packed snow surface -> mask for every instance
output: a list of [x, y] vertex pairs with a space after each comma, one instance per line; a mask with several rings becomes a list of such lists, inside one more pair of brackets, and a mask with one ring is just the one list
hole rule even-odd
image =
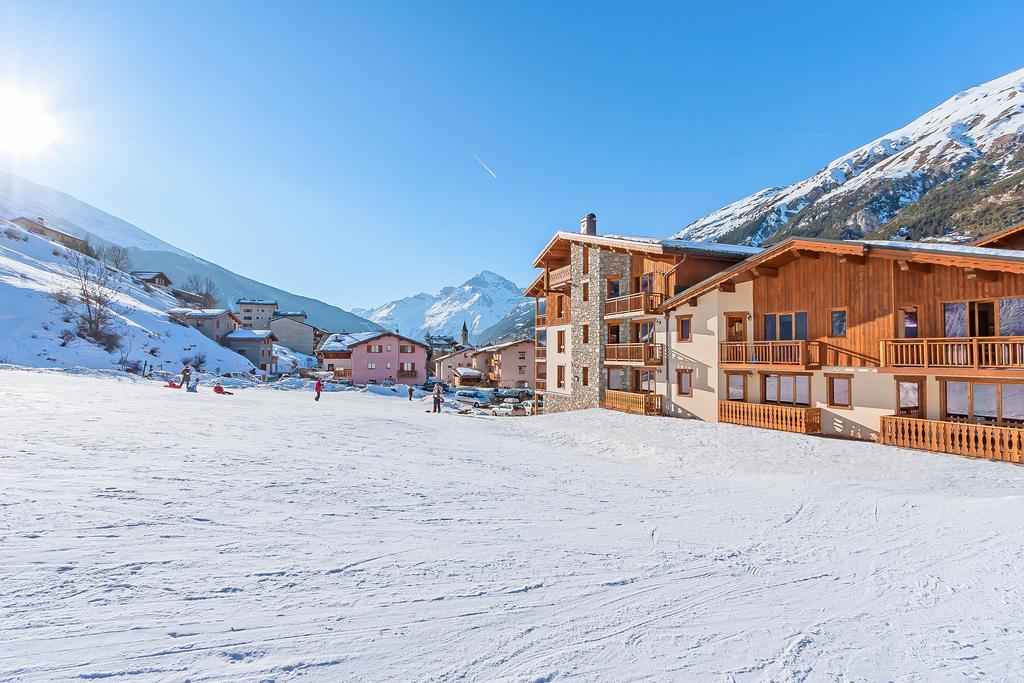
[[262, 680], [913, 681], [1024, 680], [1024, 533], [1024, 467], [870, 445], [689, 421], [592, 411], [536, 417], [500, 418], [426, 414], [428, 400], [403, 400], [350, 391], [326, 394], [315, 404], [310, 392], [246, 388], [230, 396], [169, 390], [148, 381], [0, 370], [0, 606], [0, 680], [258, 681]]

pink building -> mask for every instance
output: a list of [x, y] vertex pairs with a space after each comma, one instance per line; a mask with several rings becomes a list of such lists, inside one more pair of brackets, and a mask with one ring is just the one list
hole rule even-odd
[[354, 384], [380, 384], [386, 381], [407, 384], [421, 384], [426, 381], [427, 371], [426, 365], [427, 347], [420, 342], [386, 331], [355, 333], [335, 333], [324, 338], [317, 350], [316, 354], [322, 369], [333, 373], [335, 378], [348, 379]]
[[485, 373], [488, 381], [495, 386], [506, 388], [535, 388], [535, 343], [533, 339], [521, 339], [514, 341], [478, 349], [474, 357], [474, 367]]
[[[434, 376], [438, 379], [453, 384], [459, 384], [459, 378], [456, 373], [456, 368], [474, 368], [474, 355], [477, 349], [469, 347], [441, 356], [434, 358]], [[477, 382], [483, 378], [477, 378]]]

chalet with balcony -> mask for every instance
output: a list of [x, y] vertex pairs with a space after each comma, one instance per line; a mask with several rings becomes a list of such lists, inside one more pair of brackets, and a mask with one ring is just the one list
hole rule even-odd
[[933, 243], [790, 239], [688, 288], [661, 304], [669, 319], [663, 339], [667, 349], [665, 385], [659, 386], [671, 414], [782, 430], [879, 440], [883, 443], [1019, 462], [1024, 450], [1024, 251]]
[[434, 373], [434, 377], [438, 379], [452, 384], [456, 383], [457, 377], [455, 372], [457, 368], [468, 368], [475, 369], [474, 358], [477, 349], [473, 347], [467, 347], [433, 358]]
[[348, 380], [355, 384], [381, 384], [387, 381], [408, 384], [421, 384], [426, 381], [426, 365], [427, 347], [421, 342], [390, 332], [382, 330], [373, 332], [331, 334], [324, 337], [316, 351], [316, 355], [323, 369], [332, 372], [335, 378]]
[[241, 327], [241, 320], [231, 311], [224, 309], [206, 309], [172, 308], [166, 312], [172, 319], [196, 329], [205, 336], [220, 344], [225, 345], [225, 337]]
[[485, 374], [485, 381], [493, 386], [505, 388], [534, 388], [535, 380], [536, 347], [533, 339], [522, 339], [479, 348], [473, 355], [473, 367]]
[[153, 287], [157, 287], [163, 289], [167, 289], [173, 284], [168, 276], [162, 272], [158, 271], [131, 271], [130, 274], [136, 281]]
[[664, 344], [655, 339], [666, 319], [659, 309], [664, 300], [758, 252], [758, 248], [618, 235], [597, 235], [597, 217], [592, 213], [580, 220], [580, 232], [558, 232], [541, 251], [533, 265], [543, 270], [524, 293], [536, 299], [536, 388], [543, 393], [544, 410], [550, 412], [601, 406], [648, 414], [662, 414], [662, 405], [656, 386], [665, 371]]

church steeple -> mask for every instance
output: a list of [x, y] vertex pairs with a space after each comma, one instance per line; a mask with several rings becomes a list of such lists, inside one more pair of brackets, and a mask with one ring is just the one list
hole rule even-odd
[[460, 340], [460, 344], [464, 347], [469, 347], [469, 334], [467, 325], [464, 320], [461, 332]]

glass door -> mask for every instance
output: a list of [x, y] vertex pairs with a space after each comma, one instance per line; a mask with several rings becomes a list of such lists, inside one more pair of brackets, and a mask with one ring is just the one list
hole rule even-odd
[[897, 405], [896, 414], [900, 416], [924, 419], [925, 415], [924, 403], [925, 391], [925, 378], [899, 378], [897, 382]]

